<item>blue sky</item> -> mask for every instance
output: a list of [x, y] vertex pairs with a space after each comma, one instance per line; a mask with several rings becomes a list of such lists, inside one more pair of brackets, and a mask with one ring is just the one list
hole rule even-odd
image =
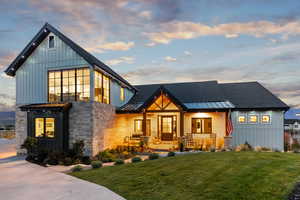
[[133, 84], [214, 80], [221, 82], [259, 81], [291, 106], [300, 108], [300, 1], [293, 0], [181, 0], [65, 0], [1, 0], [0, 9], [0, 110], [9, 110], [13, 108], [15, 97], [15, 80], [5, 75], [3, 71], [32, 38], [44, 23], [48, 22], [57, 28], [77, 43], [82, 46], [123, 76]]

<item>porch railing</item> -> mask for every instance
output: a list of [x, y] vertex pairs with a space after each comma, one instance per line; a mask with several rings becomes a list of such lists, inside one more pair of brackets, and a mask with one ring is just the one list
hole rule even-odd
[[186, 136], [183, 137], [184, 146], [187, 148], [196, 149], [201, 149], [199, 150], [205, 149], [207, 150], [211, 148], [216, 148], [216, 135], [215, 133], [205, 134], [201, 134], [187, 133]]

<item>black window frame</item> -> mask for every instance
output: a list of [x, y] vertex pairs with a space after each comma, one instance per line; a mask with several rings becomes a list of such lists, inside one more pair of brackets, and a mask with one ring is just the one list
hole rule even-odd
[[[51, 139], [55, 139], [56, 137], [56, 118], [54, 117], [46, 116], [48, 117], [41, 116], [37, 116], [33, 118], [34, 124], [34, 137], [36, 138]], [[54, 137], [48, 137], [46, 134], [46, 119], [54, 119]], [[36, 119], [37, 119], [39, 118], [43, 119], [43, 127], [44, 131], [43, 129], [44, 132], [43, 137], [37, 137], [36, 134]]]
[[[47, 88], [48, 102], [54, 103], [57, 102], [69, 102], [65, 100], [64, 101], [63, 92], [63, 72], [65, 71], [69, 71], [74, 70], [75, 72], [75, 97], [75, 101], [79, 101], [86, 102], [91, 100], [91, 71], [89, 67], [83, 67], [79, 68], [74, 68], [66, 69], [52, 70], [48, 70], [48, 75], [47, 79], [48, 83]], [[77, 71], [80, 70], [85, 70], [83, 69], [88, 69], [89, 71], [89, 89], [90, 87], [89, 94], [89, 99], [85, 101], [84, 100], [80, 100], [79, 96], [77, 92], [77, 79], [78, 79], [77, 75]], [[49, 82], [49, 73], [51, 73], [52, 72], [60, 72], [60, 97], [59, 101], [50, 101], [50, 94], [49, 87], [50, 89]], [[83, 77], [85, 76], [80, 76]], [[68, 78], [69, 80], [69, 77]]]
[[55, 36], [54, 35], [50, 35], [48, 38], [48, 48], [50, 49], [54, 49], [55, 47]]

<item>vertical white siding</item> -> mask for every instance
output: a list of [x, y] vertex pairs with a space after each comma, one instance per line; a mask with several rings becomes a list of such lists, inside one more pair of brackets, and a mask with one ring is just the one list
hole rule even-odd
[[88, 63], [80, 56], [67, 45], [57, 37], [55, 37], [55, 49], [48, 49], [48, 38], [46, 38], [19, 69], [16, 73], [16, 101], [17, 105], [23, 104], [40, 103], [47, 103], [47, 89], [48, 91], [47, 82], [47, 71], [51, 69], [62, 69], [80, 67], [88, 66]]
[[[233, 136], [232, 141], [234, 147], [243, 144], [247, 141], [251, 145], [254, 147], [256, 146], [267, 147], [273, 149], [277, 149], [283, 151], [284, 149], [284, 115], [283, 111], [269, 111], [261, 112], [263, 111], [242, 112], [236, 111], [232, 113], [232, 119], [234, 130], [232, 136]], [[246, 124], [240, 124], [238, 121], [238, 116], [241, 114], [246, 115], [247, 119], [248, 119], [249, 114], [255, 114], [259, 116], [259, 122], [256, 124], [244, 123]], [[261, 119], [263, 114], [267, 114], [271, 116], [271, 124], [265, 124], [261, 123]]]

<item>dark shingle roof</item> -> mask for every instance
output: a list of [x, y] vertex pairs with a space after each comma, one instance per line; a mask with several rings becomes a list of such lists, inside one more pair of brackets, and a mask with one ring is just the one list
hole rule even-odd
[[135, 88], [123, 78], [106, 65], [91, 54], [78, 45], [59, 31], [48, 23], [46, 23], [29, 43], [23, 50], [10, 65], [5, 71], [6, 75], [14, 76], [19, 67], [23, 66], [22, 65], [31, 54], [48, 35], [51, 32], [55, 34], [57, 36], [77, 53], [85, 59], [90, 65], [99, 67], [101, 69], [113, 78], [121, 82], [131, 89]]
[[162, 84], [140, 85], [135, 86], [138, 90], [135, 96], [125, 105], [118, 109], [122, 112], [140, 111], [143, 107], [144, 103], [149, 100], [154, 93], [162, 87], [166, 89], [170, 93], [183, 105], [186, 110], [206, 109], [207, 110], [230, 109], [288, 109], [287, 105], [257, 82], [231, 83], [220, 84], [216, 81], [208, 81], [204, 82], [198, 82], [176, 83]]
[[260, 83], [256, 82], [243, 82], [241, 83], [229, 83], [219, 84], [220, 87], [227, 99], [228, 100], [234, 104], [236, 108], [243, 109], [262, 109], [275, 108], [288, 109], [289, 107], [277, 97], [270, 92], [270, 91], [263, 87]]
[[300, 120], [298, 119], [285, 119], [284, 122], [284, 124], [293, 124], [297, 122], [298, 123], [300, 123]]

